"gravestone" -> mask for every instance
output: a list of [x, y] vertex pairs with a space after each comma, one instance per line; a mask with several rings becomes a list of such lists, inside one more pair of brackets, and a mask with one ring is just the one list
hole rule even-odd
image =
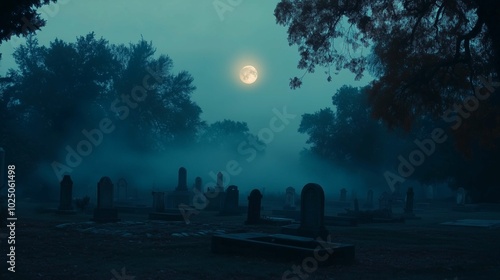
[[364, 207], [369, 209], [373, 208], [373, 190], [369, 189], [371, 190], [368, 190], [367, 195], [366, 203], [365, 203]]
[[414, 195], [413, 188], [409, 187], [407, 192], [406, 197], [405, 209], [404, 210], [406, 214], [413, 214], [414, 199]]
[[466, 192], [464, 188], [463, 187], [459, 187], [461, 188], [458, 188], [456, 196], [456, 204], [462, 206], [460, 205], [465, 205]]
[[[248, 197], [248, 206], [246, 207], [247, 215], [247, 219], [244, 224], [253, 225], [257, 224], [262, 225], [267, 225], [280, 226], [292, 224], [298, 218], [294, 218], [286, 217], [288, 215], [283, 215], [283, 212], [295, 212], [300, 213], [297, 211], [281, 210], [273, 210], [273, 215], [277, 215], [278, 217], [267, 216], [263, 217], [261, 215], [261, 211], [263, 210], [261, 202], [263, 195], [259, 189], [253, 189]], [[229, 195], [228, 191], [225, 192]], [[279, 212], [281, 213], [274, 213]]]
[[109, 177], [102, 177], [98, 184], [98, 198], [97, 200], [99, 209], [100, 208], [113, 208], [113, 184]]
[[434, 189], [433, 185], [428, 185], [426, 188], [426, 199], [429, 200], [433, 200], [434, 198]]
[[153, 201], [152, 212], [149, 213], [149, 220], [175, 221], [183, 221], [183, 216], [179, 209], [165, 209], [165, 192], [153, 191], [152, 193], [153, 197]]
[[220, 172], [218, 172], [217, 177], [216, 190], [217, 191], [223, 192], [224, 191], [223, 180], [223, 174]]
[[217, 180], [216, 191], [218, 191], [218, 196], [217, 194], [216, 200], [219, 199], [217, 200], [219, 201], [214, 201], [214, 204], [218, 205], [219, 209], [222, 209], [224, 205], [225, 197], [226, 194], [224, 190], [224, 186], [223, 173], [219, 172], [217, 175]]
[[128, 195], [128, 184], [126, 180], [122, 177], [117, 182], [117, 201], [125, 201], [129, 198]]
[[215, 188], [209, 188], [205, 194], [207, 198], [208, 202], [208, 204], [205, 210], [210, 211], [220, 211], [222, 210], [224, 205], [225, 195], [223, 183], [223, 174], [220, 172], [218, 172], [216, 180], [216, 183]]
[[355, 212], [359, 212], [359, 206], [358, 199], [356, 198], [354, 198], [354, 210]]
[[414, 192], [412, 187], [409, 187], [407, 191], [405, 203], [404, 213], [403, 215], [404, 219], [413, 220], [420, 219], [420, 217], [417, 217], [414, 213]]
[[456, 194], [456, 199], [455, 203], [456, 203], [452, 208], [452, 210], [462, 212], [474, 212], [478, 211], [482, 208], [481, 206], [480, 208], [478, 204], [471, 204], [470, 196], [467, 192], [463, 187], [461, 187], [457, 189]]
[[394, 187], [392, 193], [389, 194], [389, 201], [391, 204], [391, 206], [401, 207], [404, 208], [405, 206], [405, 199], [406, 195], [405, 194], [402, 186], [399, 182], [394, 185]]
[[196, 177], [195, 180], [194, 188], [199, 192], [202, 192], [202, 178], [200, 177]]
[[222, 215], [239, 215], [239, 191], [237, 186], [233, 185], [232, 185], [227, 188], [224, 202], [223, 207], [220, 213]]
[[255, 190], [252, 190], [248, 198], [248, 206], [247, 219], [245, 223], [246, 224], [250, 225], [255, 224], [259, 224], [259, 223], [261, 219], [261, 203], [262, 197], [263, 197], [261, 193], [258, 189], [253, 189]]
[[193, 207], [194, 205], [196, 209], [205, 209], [207, 205], [207, 199], [203, 193], [202, 184], [202, 178], [200, 177], [196, 177], [193, 189], [193, 194], [192, 201]]
[[[323, 225], [324, 203], [324, 193], [322, 187], [316, 184], [309, 183], [302, 189], [301, 196], [301, 224], [282, 227], [282, 234], [271, 234], [247, 232], [232, 234], [216, 234], [212, 236], [211, 245], [212, 253], [239, 254], [259, 256], [271, 256], [283, 259], [293, 259], [294, 261], [315, 260], [315, 265], [320, 266], [328, 266], [338, 263], [343, 263], [352, 264], [355, 259], [355, 250], [354, 245], [349, 244], [333, 243], [326, 229]], [[254, 189], [248, 198], [249, 202], [247, 224], [256, 224], [260, 219], [260, 206], [262, 195], [258, 189]], [[321, 255], [321, 259], [317, 258]]]
[[350, 208], [352, 204], [352, 200], [348, 200], [347, 197], [347, 191], [345, 188], [341, 188], [343, 189], [340, 189], [340, 195], [338, 200], [334, 201], [334, 207], [344, 208]]
[[97, 206], [94, 210], [94, 214], [93, 219], [96, 222], [115, 222], [119, 221], [118, 217], [118, 213], [116, 208], [114, 208], [113, 201], [113, 193], [114, 187], [112, 182], [109, 177], [102, 177], [97, 185]]
[[300, 220], [300, 211], [297, 210], [296, 203], [296, 193], [295, 188], [291, 187], [287, 187], [285, 191], [285, 203], [283, 207], [283, 209], [273, 209], [272, 211], [272, 215], [276, 215], [277, 216], [295, 220]]
[[295, 192], [295, 188], [291, 187], [288, 187], [286, 190], [285, 199], [285, 203], [284, 210], [292, 210], [292, 211], [296, 209], [295, 202], [295, 198], [296, 194]]
[[61, 214], [73, 214], [77, 212], [73, 210], [72, 202], [73, 204], [72, 192], [73, 182], [70, 176], [71, 175], [64, 175], [64, 176], [60, 183], [60, 203], [58, 209], [56, 213]]
[[178, 184], [174, 191], [170, 192], [168, 195], [169, 200], [168, 207], [171, 208], [177, 208], [181, 205], [191, 205], [191, 193], [188, 189], [187, 184], [187, 171], [185, 167], [180, 167], [178, 171]]
[[[471, 204], [473, 202], [471, 194], [469, 191], [464, 189], [463, 194], [464, 192], [463, 198], [464, 196], [463, 203], [464, 205]], [[496, 196], [496, 194], [494, 193], [486, 193], [489, 195]], [[492, 187], [488, 188], [491, 189], [491, 188]]]
[[344, 188], [343, 187], [340, 191], [340, 199], [338, 199], [342, 202], [346, 202], [347, 196], [346, 198], [347, 194], [347, 190]]
[[392, 206], [391, 199], [390, 195], [386, 192], [383, 192], [379, 198], [379, 209], [382, 210], [391, 210], [392, 212]]
[[153, 212], [157, 212], [161, 213], [165, 211], [165, 193], [163, 192], [154, 192], [154, 191], [152, 192], [153, 198]]
[[327, 238], [328, 232], [324, 225], [324, 203], [325, 201], [324, 192], [321, 186], [313, 183], [310, 183], [305, 185], [301, 192], [301, 217], [299, 226], [295, 225], [286, 226], [282, 227], [282, 233], [302, 236], [307, 237], [318, 238], [316, 237]]
[[187, 171], [184, 167], [180, 167], [178, 171], [178, 184], [176, 190], [177, 191], [187, 191]]
[[317, 184], [310, 183], [305, 185], [301, 193], [301, 221], [299, 229], [299, 234], [315, 238], [318, 237], [327, 238], [325, 237], [329, 234], [324, 226], [324, 192], [321, 186]]

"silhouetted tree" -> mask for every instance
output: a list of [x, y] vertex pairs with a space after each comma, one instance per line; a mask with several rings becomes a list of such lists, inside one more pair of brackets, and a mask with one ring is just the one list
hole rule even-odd
[[[168, 56], [164, 55], [154, 58], [155, 50], [151, 43], [142, 40], [135, 44], [131, 44], [127, 49], [123, 46], [115, 46], [115, 53], [121, 65], [121, 70], [119, 76], [114, 85], [115, 99], [112, 103], [113, 110], [121, 120], [125, 120], [121, 133], [137, 148], [141, 150], [162, 149], [162, 145], [183, 144], [196, 141], [196, 134], [204, 123], [200, 120], [201, 108], [190, 99], [193, 92], [196, 88], [192, 83], [194, 79], [186, 70], [176, 74], [172, 73], [173, 62]], [[134, 94], [141, 97], [130, 105], [123, 98], [124, 94], [132, 98]]]
[[227, 151], [238, 151], [238, 148], [244, 148], [243, 145], [254, 145], [255, 150], [259, 152], [263, 152], [266, 146], [262, 141], [258, 140], [258, 137], [250, 133], [246, 122], [233, 121], [226, 119], [222, 121], [218, 121], [206, 126], [201, 130], [198, 143], [219, 149], [224, 149]]
[[43, 5], [46, 5], [50, 3], [54, 3], [58, 0], [3, 0], [0, 5], [0, 44], [4, 41], [8, 40], [13, 36], [21, 35], [25, 36], [35, 32], [45, 25], [45, 22], [36, 11], [39, 8]]
[[380, 152], [383, 144], [381, 139], [384, 134], [383, 127], [376, 121], [369, 117], [369, 108], [366, 94], [363, 94], [364, 89], [355, 88], [347, 86], [343, 86], [332, 96], [332, 103], [335, 107], [335, 111], [329, 108], [322, 109], [314, 114], [304, 114], [298, 131], [309, 135], [308, 144], [311, 144], [311, 151], [318, 155], [344, 166], [344, 167], [357, 168], [362, 165], [364, 166], [377, 164], [380, 160]]
[[46, 158], [68, 144], [68, 138], [81, 135], [83, 129], [91, 129], [97, 126], [100, 120], [106, 116], [107, 109], [102, 101], [103, 96], [110, 94], [109, 89], [113, 81], [113, 73], [118, 70], [107, 41], [95, 39], [93, 33], [86, 36], [78, 38], [76, 43], [67, 43], [57, 39], [48, 47], [40, 46], [35, 38], [29, 36], [26, 44], [16, 49], [13, 55], [20, 70], [10, 70], [9, 75], [14, 81], [12, 86], [8, 89], [18, 101], [21, 119], [20, 123], [24, 129], [29, 126], [30, 130], [24, 130], [24, 139], [34, 136], [39, 140], [30, 144], [36, 149], [38, 158]]
[[[87, 140], [98, 146], [105, 141], [108, 147], [128, 148], [128, 151], [158, 151], [179, 143], [195, 143], [203, 123], [200, 119], [201, 110], [191, 99], [191, 94], [195, 88], [192, 84], [193, 79], [188, 72], [172, 73], [172, 60], [164, 55], [154, 58], [155, 50], [151, 44], [141, 40], [136, 44], [111, 46], [107, 40], [95, 38], [94, 33], [79, 37], [73, 44], [56, 39], [48, 47], [39, 45], [37, 40], [29, 35], [26, 44], [15, 49], [14, 56], [18, 69], [10, 69], [6, 78], [0, 82], [0, 145], [6, 147], [8, 152], [15, 155], [14, 162], [25, 174], [24, 178], [28, 178], [36, 168], [38, 163], [59, 161], [63, 164], [69, 149], [78, 150], [77, 144]], [[108, 128], [113, 126], [113, 135], [100, 131], [103, 120]], [[64, 166], [57, 165], [61, 171]]]
[[[482, 95], [488, 95], [479, 75], [491, 76], [497, 82], [500, 66], [500, 2], [495, 0], [423, 1], [356, 0], [352, 1], [329, 0], [283, 0], [276, 6], [275, 15], [277, 23], [288, 27], [288, 38], [290, 45], [297, 45], [301, 59], [297, 67], [313, 73], [317, 66], [328, 67], [328, 80], [331, 81], [330, 66], [336, 70], [349, 69], [359, 80], [366, 69], [370, 69], [377, 78], [368, 89], [374, 117], [382, 119], [391, 127], [399, 126], [409, 130], [416, 117], [429, 113], [435, 117], [443, 115], [453, 125], [457, 114], [446, 110], [457, 111], [456, 105], [460, 105], [476, 94], [475, 89], [480, 86]], [[491, 98], [481, 103], [479, 110], [475, 117], [466, 119], [456, 134], [462, 149], [467, 152], [473, 138], [479, 133], [482, 141], [492, 145], [500, 136], [499, 98]], [[302, 79], [296, 77], [291, 80], [290, 87], [295, 88], [300, 86]], [[366, 48], [371, 46], [373, 50], [372, 55], [358, 51], [360, 47]], [[337, 38], [343, 40], [343, 45], [335, 43]]]
[[[495, 170], [495, 158], [498, 158], [498, 152], [485, 151], [475, 147], [477, 156], [472, 159], [468, 159], [454, 149], [455, 142], [450, 134], [445, 134], [446, 140], [442, 143], [437, 143], [432, 140], [433, 130], [438, 129], [445, 131], [447, 124], [444, 120], [434, 121], [430, 115], [419, 116], [411, 130], [406, 133], [400, 130], [389, 131], [379, 122], [370, 117], [370, 108], [364, 88], [360, 89], [346, 86], [342, 86], [331, 99], [335, 109], [325, 108], [313, 114], [304, 114], [298, 131], [307, 134], [310, 147], [302, 153], [302, 160], [306, 162], [312, 158], [317, 162], [318, 158], [360, 175], [368, 186], [387, 185], [393, 187], [409, 180], [416, 181], [426, 185], [431, 184], [448, 183], [452, 189], [463, 187], [471, 192], [474, 201], [497, 201], [500, 196]], [[413, 168], [409, 176], [399, 173], [398, 169], [402, 161], [413, 162], [418, 162]], [[392, 172], [389, 177], [386, 172]], [[415, 153], [421, 156], [415, 157]]]

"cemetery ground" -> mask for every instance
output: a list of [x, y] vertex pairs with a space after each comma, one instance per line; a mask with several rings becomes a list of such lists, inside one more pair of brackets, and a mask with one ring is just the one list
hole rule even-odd
[[[380, 224], [362, 224], [355, 227], [327, 227], [332, 236], [332, 242], [355, 244], [356, 260], [353, 265], [337, 265], [315, 269], [301, 268], [299, 274], [289, 274], [283, 277], [285, 271], [293, 271], [294, 266], [302, 267], [302, 261], [285, 261], [263, 255], [252, 256], [222, 255], [214, 254], [210, 251], [211, 235], [222, 232], [229, 233], [246, 231], [270, 233], [279, 233], [279, 226], [265, 225], [243, 225], [247, 215], [225, 217], [218, 216], [216, 212], [202, 211], [197, 215], [191, 217], [191, 224], [187, 225], [183, 222], [149, 221], [147, 213], [135, 214], [119, 213], [121, 222], [102, 224], [90, 222], [92, 209], [72, 215], [59, 215], [39, 210], [47, 206], [19, 200], [16, 233], [16, 273], [6, 271], [6, 255], [2, 254], [1, 260], [3, 264], [1, 279], [114, 279], [118, 280], [145, 279], [307, 279], [458, 279], [500, 279], [500, 228], [482, 228], [446, 226], [439, 223], [462, 219], [500, 219], [500, 212], [452, 212], [452, 202], [433, 203], [430, 207], [414, 210], [422, 220], [409, 220], [404, 223]], [[263, 200], [263, 215], [270, 215], [273, 205], [281, 205], [283, 201], [275, 202]], [[335, 215], [344, 209], [333, 209], [326, 206], [325, 215]], [[1, 238], [2, 253], [6, 248], [6, 238]], [[395, 212], [403, 210], [395, 208]]]

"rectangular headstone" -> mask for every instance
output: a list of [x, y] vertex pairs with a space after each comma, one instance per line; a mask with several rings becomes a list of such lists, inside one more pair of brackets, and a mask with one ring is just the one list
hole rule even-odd
[[369, 208], [369, 209], [373, 208], [374, 203], [373, 202], [373, 190], [370, 189], [369, 191], [368, 189], [366, 203], [364, 205], [365, 208]]
[[114, 187], [112, 182], [109, 177], [102, 177], [98, 183], [97, 190], [97, 206], [94, 210], [93, 220], [96, 222], [115, 222], [119, 221], [117, 209], [113, 205], [113, 195]]
[[220, 214], [225, 215], [238, 215], [239, 213], [239, 191], [237, 186], [232, 185], [227, 188], [225, 196], [224, 201], [223, 207]]
[[100, 208], [113, 208], [113, 184], [110, 178], [108, 177], [102, 177], [98, 184], [98, 196], [97, 207]]
[[156, 212], [164, 212], [165, 210], [165, 193], [163, 192], [152, 192], [153, 198], [153, 211]]
[[258, 189], [253, 189], [255, 190], [252, 190], [248, 198], [248, 208], [246, 224], [257, 224], [260, 222], [261, 216], [261, 203], [262, 197], [263, 197], [261, 193]]
[[60, 184], [60, 202], [58, 210], [73, 210], [72, 201], [73, 200], [72, 195], [72, 191], [73, 183], [69, 175], [64, 175], [64, 176]]
[[302, 236], [307, 237], [318, 238], [316, 237], [327, 238], [328, 232], [324, 225], [324, 192], [321, 186], [313, 183], [309, 183], [304, 186], [301, 192], [301, 217], [300, 224], [298, 227], [294, 225], [286, 226], [282, 227], [282, 233]]
[[344, 188], [343, 187], [340, 191], [340, 200], [341, 202], [345, 202], [347, 199], [347, 190]]
[[295, 190], [293, 187], [289, 187], [286, 189], [285, 198], [285, 203], [284, 210], [295, 210], [296, 206], [295, 203], [295, 194], [296, 196]]
[[182, 167], [180, 167], [178, 171], [178, 185], [176, 189], [176, 191], [188, 191], [187, 184], [187, 172], [186, 168]]

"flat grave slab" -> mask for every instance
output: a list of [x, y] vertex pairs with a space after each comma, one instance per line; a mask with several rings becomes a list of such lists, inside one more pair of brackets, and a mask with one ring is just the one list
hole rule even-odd
[[355, 257], [355, 250], [354, 245], [321, 241], [310, 238], [284, 234], [245, 233], [236, 233], [234, 234], [227, 234], [213, 235], [211, 242], [211, 249], [213, 253], [224, 254], [237, 254], [262, 257], [263, 255], [280, 258], [286, 260], [292, 260], [301, 262], [306, 258], [315, 258], [319, 266], [326, 266], [334, 264], [353, 264]]
[[500, 220], [488, 220], [468, 219], [462, 219], [464, 220], [459, 220], [448, 222], [441, 223], [442, 225], [455, 226], [461, 226], [476, 227], [489, 228], [493, 228], [500, 227]]

